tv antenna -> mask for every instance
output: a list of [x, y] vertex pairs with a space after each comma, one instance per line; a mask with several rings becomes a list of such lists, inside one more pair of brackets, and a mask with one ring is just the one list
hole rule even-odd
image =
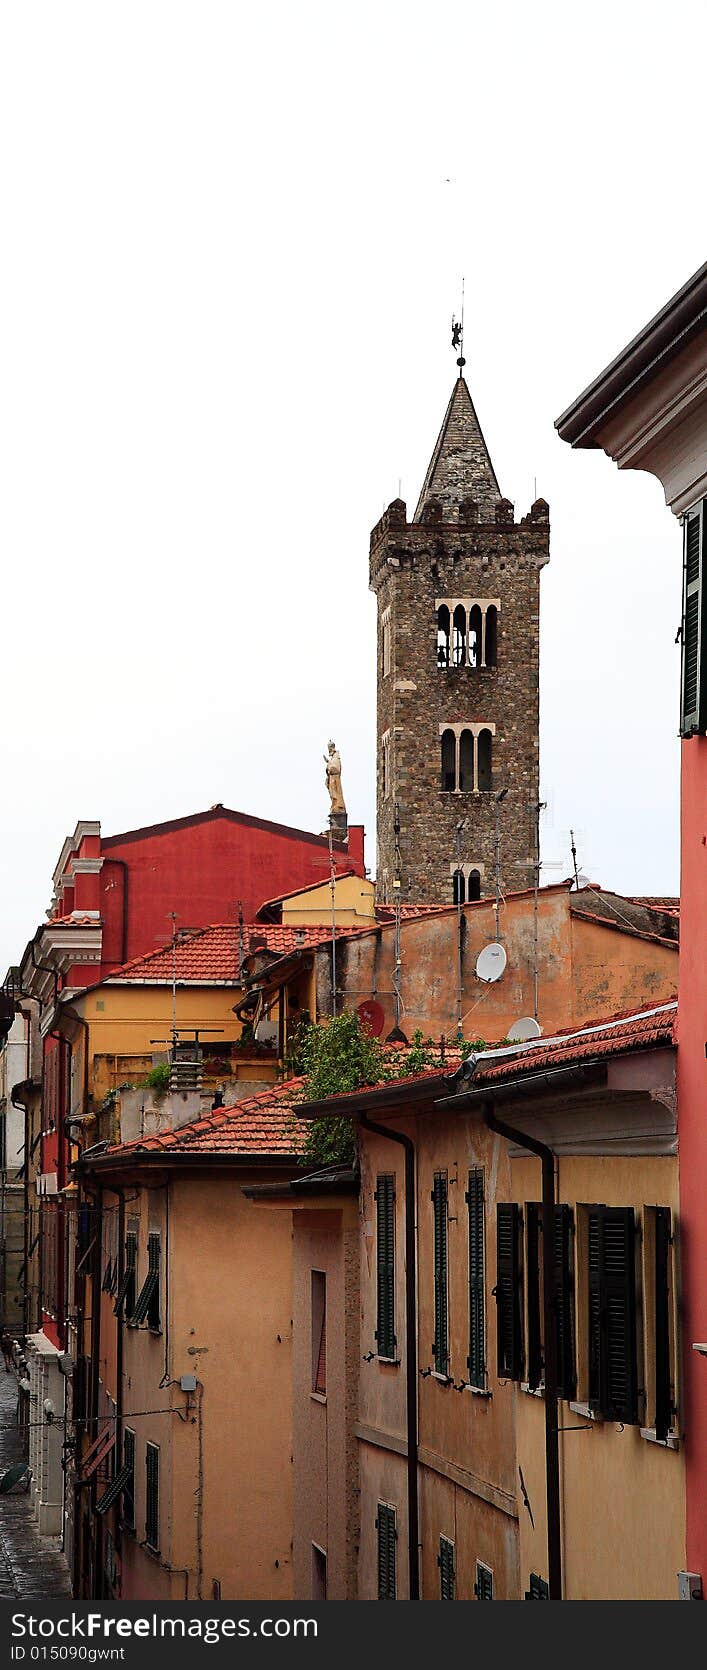
[[457, 364], [459, 368], [459, 375], [462, 376], [464, 367], [466, 362], [464, 356], [464, 295], [465, 281], [463, 276], [462, 279], [461, 315], [458, 321], [452, 315], [452, 328], [451, 343], [454, 350], [458, 350]]

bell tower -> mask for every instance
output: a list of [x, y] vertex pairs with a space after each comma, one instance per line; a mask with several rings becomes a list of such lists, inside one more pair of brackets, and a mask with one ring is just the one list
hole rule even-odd
[[504, 892], [531, 886], [538, 850], [539, 745], [539, 573], [549, 559], [549, 510], [542, 498], [516, 523], [513, 505], [502, 496], [459, 359], [459, 371], [411, 522], [402, 499], [393, 500], [372, 532], [370, 542], [370, 586], [377, 596], [377, 888], [380, 902], [392, 903], [397, 878], [402, 902], [440, 904], [494, 893], [496, 836], [498, 829], [501, 884]]

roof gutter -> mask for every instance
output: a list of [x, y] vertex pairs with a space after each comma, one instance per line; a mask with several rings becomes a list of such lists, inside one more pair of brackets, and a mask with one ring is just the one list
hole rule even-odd
[[600, 1057], [581, 1066], [574, 1065], [519, 1075], [508, 1079], [472, 1086], [466, 1090], [459, 1090], [450, 1096], [439, 1098], [434, 1105], [443, 1105], [447, 1111], [454, 1107], [463, 1107], [486, 1101], [495, 1102], [532, 1096], [547, 1091], [585, 1087], [591, 1084], [606, 1082], [607, 1062]]
[[134, 1167], [155, 1166], [180, 1168], [185, 1167], [237, 1168], [244, 1169], [261, 1165], [286, 1167], [298, 1164], [302, 1158], [300, 1154], [245, 1153], [230, 1154], [226, 1151], [201, 1151], [193, 1153], [180, 1153], [173, 1150], [137, 1150], [129, 1152], [97, 1155], [93, 1158], [84, 1159], [80, 1155], [73, 1168], [82, 1175]]

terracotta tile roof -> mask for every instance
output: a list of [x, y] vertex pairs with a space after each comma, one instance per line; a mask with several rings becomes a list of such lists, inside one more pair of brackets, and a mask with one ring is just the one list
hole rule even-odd
[[474, 1087], [480, 1085], [581, 1061], [619, 1055], [636, 1050], [675, 1044], [677, 1001], [670, 1001], [648, 1011], [626, 1012], [583, 1027], [561, 1032], [553, 1036], [512, 1048], [484, 1064], [484, 1054], [479, 1054], [472, 1082]]
[[663, 912], [676, 917], [680, 916], [680, 898], [675, 896], [627, 896], [630, 902]]
[[98, 927], [102, 925], [100, 916], [96, 913], [92, 914], [71, 912], [64, 915], [52, 915], [42, 927], [69, 926], [84, 926], [88, 925]]
[[308, 1127], [297, 1115], [295, 1110], [303, 1082], [301, 1078], [293, 1078], [282, 1083], [269, 1086], [258, 1094], [241, 1100], [229, 1107], [212, 1110], [176, 1131], [167, 1131], [115, 1146], [106, 1151], [106, 1157], [126, 1158], [155, 1153], [187, 1155], [262, 1156], [284, 1159], [300, 1155]]
[[[176, 954], [177, 981], [181, 983], [239, 984], [240, 947], [239, 928], [233, 924], [221, 924], [197, 930], [179, 941]], [[299, 950], [306, 950], [331, 940], [331, 928], [323, 925], [300, 927], [291, 927], [257, 922], [243, 925], [243, 943], [246, 957], [260, 947], [278, 957]], [[173, 954], [171, 945], [167, 945], [114, 969], [107, 978], [111, 982], [172, 982]], [[357, 929], [337, 928], [337, 938], [361, 931]]]

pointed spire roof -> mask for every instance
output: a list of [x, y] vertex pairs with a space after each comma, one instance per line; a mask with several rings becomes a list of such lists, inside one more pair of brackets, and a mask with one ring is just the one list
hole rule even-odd
[[502, 496], [465, 378], [460, 374], [453, 389], [437, 442], [430, 461], [413, 519], [418, 523], [429, 500], [435, 498], [441, 503], [446, 520], [464, 499], [476, 499], [481, 520], [493, 519], [493, 506]]

